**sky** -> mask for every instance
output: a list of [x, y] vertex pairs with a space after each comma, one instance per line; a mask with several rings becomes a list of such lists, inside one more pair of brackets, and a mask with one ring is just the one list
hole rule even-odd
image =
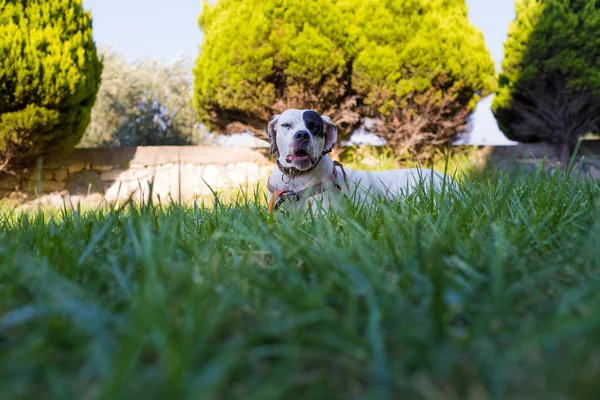
[[[202, 37], [197, 21], [202, 8], [202, 0], [83, 0], [84, 7], [92, 11], [95, 41], [99, 45], [109, 45], [124, 54], [126, 58], [132, 60], [139, 58], [148, 57], [164, 61], [169, 61], [181, 56], [186, 57], [192, 62], [197, 56]], [[486, 43], [499, 71], [503, 54], [503, 47], [509, 23], [514, 19], [514, 0], [467, 0], [470, 21], [483, 32]], [[473, 129], [470, 144], [510, 144], [498, 128], [490, 109], [491, 96], [479, 103], [473, 118]]]

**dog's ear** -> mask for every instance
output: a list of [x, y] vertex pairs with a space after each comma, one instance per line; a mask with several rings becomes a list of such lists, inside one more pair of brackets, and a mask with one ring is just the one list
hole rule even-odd
[[278, 149], [276, 139], [276, 135], [277, 133], [275, 129], [275, 126], [278, 120], [280, 115], [274, 115], [268, 125], [268, 135], [270, 140], [271, 146], [270, 151], [270, 155], [275, 155], [278, 151]]
[[328, 116], [321, 116], [324, 123], [324, 137], [325, 141], [324, 145], [323, 154], [327, 154], [327, 153], [331, 152], [337, 140], [337, 128], [335, 124], [331, 120]]

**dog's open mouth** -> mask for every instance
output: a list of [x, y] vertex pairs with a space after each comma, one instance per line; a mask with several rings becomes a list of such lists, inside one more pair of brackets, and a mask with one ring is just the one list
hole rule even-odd
[[291, 154], [286, 157], [286, 161], [290, 163], [294, 161], [305, 161], [309, 160], [312, 161], [312, 158], [308, 152], [304, 149], [298, 149], [300, 150], [296, 150], [293, 154]]
[[300, 149], [294, 153], [294, 157], [298, 159], [305, 159], [310, 157], [310, 156], [306, 150], [302, 149]]

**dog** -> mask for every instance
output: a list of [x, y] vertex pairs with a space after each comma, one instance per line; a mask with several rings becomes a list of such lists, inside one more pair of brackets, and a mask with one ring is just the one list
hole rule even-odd
[[287, 210], [289, 206], [298, 210], [304, 210], [319, 205], [325, 210], [339, 203], [340, 196], [350, 196], [360, 202], [370, 202], [375, 198], [383, 198], [389, 200], [412, 193], [421, 183], [425, 189], [442, 190], [443, 185], [455, 185], [450, 178], [430, 169], [413, 168], [373, 172], [345, 169], [339, 162], [331, 160], [328, 154], [333, 148], [338, 138], [336, 126], [328, 116], [321, 115], [313, 110], [289, 109], [279, 115], [274, 115], [268, 125], [268, 135], [271, 143], [270, 154], [276, 156], [276, 163], [268, 180], [268, 188], [270, 197], [268, 209], [270, 213], [284, 204]]

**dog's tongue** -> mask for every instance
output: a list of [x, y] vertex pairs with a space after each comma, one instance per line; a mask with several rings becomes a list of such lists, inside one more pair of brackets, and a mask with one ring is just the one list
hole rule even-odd
[[286, 161], [289, 163], [297, 159], [312, 159], [309, 154], [306, 150], [301, 149], [293, 153], [286, 156]]

